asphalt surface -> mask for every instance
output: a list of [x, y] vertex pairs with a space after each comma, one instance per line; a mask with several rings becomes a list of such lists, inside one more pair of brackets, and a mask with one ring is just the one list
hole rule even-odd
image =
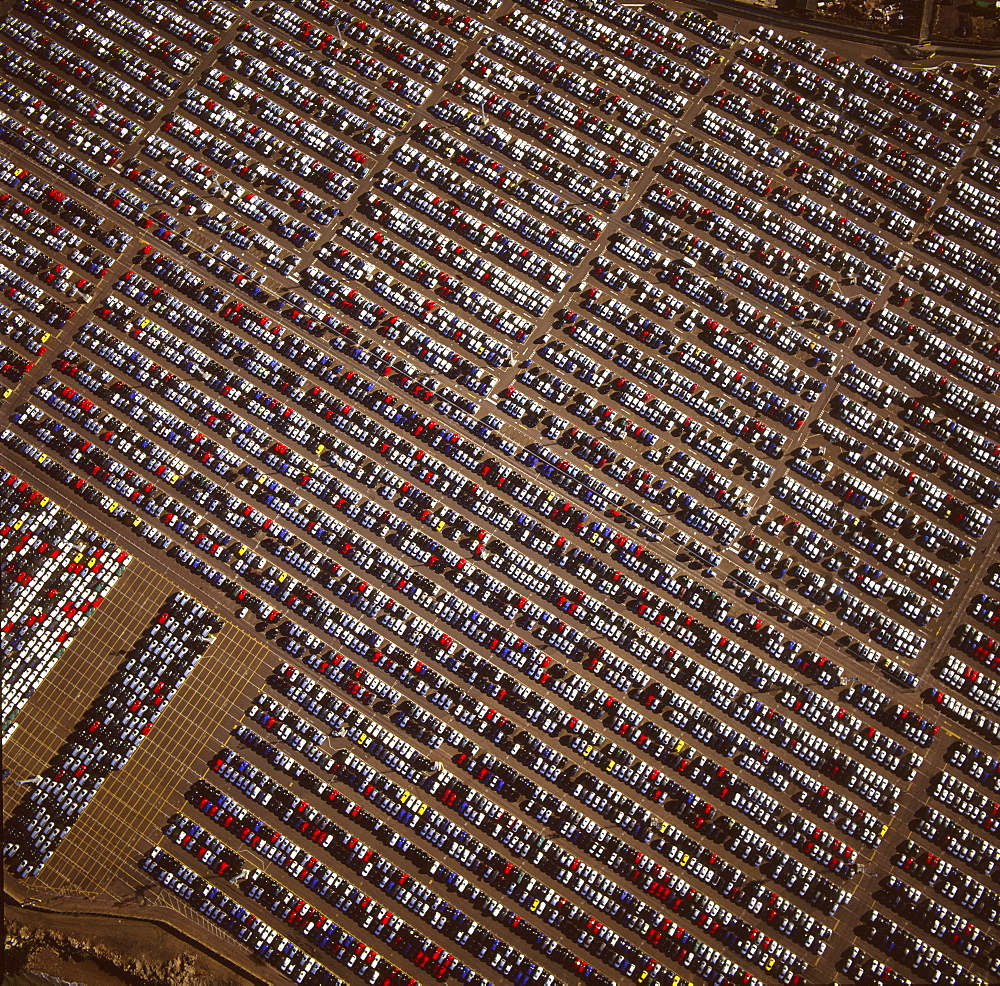
[[[157, 820], [161, 823], [167, 816], [180, 807], [182, 794], [191, 781], [204, 775], [205, 759], [214, 752], [212, 748], [223, 743], [229, 724], [241, 715], [243, 709], [259, 688], [266, 688], [264, 680], [267, 670], [280, 660], [289, 660], [288, 655], [276, 646], [271, 646], [269, 659], [262, 651], [264, 646], [263, 627], [255, 627], [253, 623], [245, 623], [245, 630], [256, 637], [255, 641], [249, 636], [236, 630], [228, 631], [226, 642], [217, 644], [219, 665], [218, 669], [219, 681], [205, 680], [204, 688], [213, 692], [211, 701], [198, 701], [192, 693], [188, 706], [181, 708], [181, 699], [188, 691], [180, 693], [176, 706], [172, 706], [164, 724], [175, 723], [173, 736], [168, 743], [165, 737], [161, 755], [174, 766], [175, 776], [169, 783], [157, 784], [154, 775], [140, 773], [144, 769], [148, 771], [151, 767], [147, 764], [145, 768], [139, 763], [130, 764], [130, 771], [135, 770], [135, 783], [130, 785], [133, 792], [149, 792], [148, 812], [140, 817], [137, 823], [134, 813], [136, 809], [134, 793], [126, 798], [115, 798], [109, 793], [106, 799], [95, 803], [91, 813], [85, 814], [81, 827], [85, 822], [88, 829], [73, 833], [79, 842], [68, 842], [62, 851], [66, 859], [66, 874], [63, 878], [67, 884], [95, 890], [100, 886], [103, 867], [98, 861], [101, 857], [94, 852], [96, 833], [104, 831], [114, 834], [114, 843], [140, 851], [156, 838]], [[927, 799], [927, 788], [930, 780], [943, 764], [942, 756], [950, 739], [957, 738], [976, 746], [982, 742], [975, 734], [956, 724], [940, 719], [942, 728], [939, 737], [927, 753], [926, 759], [916, 779], [908, 784], [902, 784], [903, 792], [900, 798], [900, 809], [893, 818], [887, 818], [891, 828], [879, 847], [874, 852], [861, 845], [856, 846], [864, 868], [850, 884], [855, 896], [850, 905], [842, 909], [835, 919], [823, 919], [833, 928], [835, 937], [823, 958], [813, 964], [810, 974], [810, 982], [839, 982], [834, 965], [844, 949], [856, 941], [855, 933], [862, 914], [871, 906], [872, 898], [881, 880], [892, 870], [890, 859], [901, 840], [907, 837], [906, 827], [916, 811]], [[66, 504], [72, 512], [100, 530], [109, 530], [118, 538], [119, 542], [150, 567], [151, 572], [162, 573], [169, 579], [184, 586], [186, 590], [194, 593], [216, 612], [231, 618], [237, 606], [202, 580], [192, 583], [192, 576], [177, 564], [166, 559], [162, 552], [158, 552], [124, 528], [109, 521], [106, 515], [96, 507], [87, 504], [78, 498], [72, 498], [70, 493], [63, 488], [55, 485], [52, 480], [32, 463], [18, 458], [9, 464], [13, 471], [27, 479], [39, 489]], [[662, 251], [664, 247], [625, 225], [622, 217], [628, 214], [630, 208], [639, 202], [650, 181], [644, 178], [634, 184], [622, 205], [609, 220], [607, 227], [601, 237], [574, 271], [567, 290], [553, 299], [546, 315], [538, 321], [537, 330], [516, 354], [518, 363], [533, 357], [538, 347], [538, 339], [545, 332], [552, 332], [557, 338], [564, 332], [563, 323], [555, 318], [555, 313], [564, 308], [582, 311], [579, 300], [584, 285], [602, 287], [607, 295], [608, 289], [592, 279], [588, 280], [589, 272], [598, 256], [606, 252], [609, 239], [619, 230]], [[964, 602], [972, 592], [977, 591], [985, 565], [996, 556], [997, 531], [994, 524], [987, 536], [978, 543], [975, 557], [957, 567], [960, 581], [943, 616], [924, 631], [929, 637], [928, 645], [917, 660], [905, 662], [907, 667], [920, 675], [923, 687], [936, 683], [928, 672], [950, 648], [949, 641], [956, 626], [969, 620], [964, 613]], [[834, 612], [829, 616], [839, 628], [832, 636], [824, 639], [805, 629], [793, 631], [794, 635], [806, 645], [820, 650], [844, 665], [849, 675], [857, 675], [865, 679], [873, 674], [871, 666], [853, 659], [838, 642], [847, 628], [839, 626]], [[447, 90], [448, 84], [464, 73], [460, 63], [479, 47], [471, 42], [462, 42], [458, 47], [447, 75], [443, 81], [434, 87], [431, 95], [420, 108], [414, 110], [411, 126], [425, 119], [432, 121], [434, 125], [447, 129], [446, 125], [428, 113], [427, 108], [449, 94]], [[753, 490], [754, 499], [753, 508], [757, 507], [767, 500], [768, 492], [786, 471], [789, 455], [797, 445], [827, 444], [824, 440], [809, 434], [804, 426], [801, 431], [794, 434], [780, 461], [771, 463], [776, 466], [775, 474], [764, 490]], [[676, 122], [671, 136], [648, 167], [652, 169], [671, 158], [671, 145], [686, 132], [704, 139], [704, 134], [692, 126], [692, 119], [700, 110], [699, 100], [694, 98], [683, 118]], [[109, 285], [126, 269], [138, 269], [136, 262], [136, 249], [148, 241], [154, 248], [175, 259], [184, 261], [158, 240], [145, 239], [139, 234], [132, 244], [115, 263], [104, 280], [104, 284]], [[725, 560], [718, 575], [711, 583], [711, 588], [732, 601], [734, 614], [752, 607], [736, 597], [731, 588], [724, 585], [724, 575], [736, 564], [747, 567], [736, 559], [734, 550], [724, 552]], [[832, 343], [826, 338], [823, 343], [834, 351], [832, 382], [839, 368], [856, 358], [851, 350], [875, 331], [864, 325], [862, 334], [846, 343]], [[20, 733], [10, 753], [16, 758], [13, 762], [27, 770], [33, 770], [29, 765], [44, 757], [45, 747], [43, 737], [34, 737], [32, 747], [18, 745], [21, 741]], [[41, 359], [35, 369], [20, 381], [10, 403], [15, 406], [22, 400], [27, 399], [31, 389], [44, 374], [53, 372], [50, 360]], [[654, 553], [680, 565], [688, 565], [676, 557], [684, 552], [669, 541], [669, 535], [677, 529], [684, 529], [677, 519], [670, 518], [663, 541], [650, 548]], [[48, 345], [51, 354], [56, 354], [63, 346], [71, 344], [72, 330], [87, 319], [90, 306], [83, 306], [73, 322], [59, 333], [53, 333]], [[891, 683], [880, 676], [876, 681], [878, 687], [896, 700], [909, 704], [922, 704], [919, 698], [912, 693], [895, 687]], [[491, 410], [497, 394], [501, 393], [507, 386], [514, 384], [518, 368], [512, 367], [498, 374], [499, 380], [491, 398], [481, 402], [483, 412]], [[320, 236], [310, 247], [309, 252], [314, 253], [328, 240], [352, 247], [339, 233], [339, 226], [335, 224], [320, 231]], [[534, 440], [541, 440], [539, 434], [509, 422], [504, 429], [504, 434], [519, 444]], [[838, 388], [829, 384], [820, 400], [809, 407], [811, 423], [823, 414]], [[399, 400], [413, 400], [398, 380], [392, 377], [380, 378], [380, 386], [397, 396]], [[727, 281], [722, 283], [729, 294], [747, 300], [757, 308], [767, 311], [769, 306]], [[639, 461], [644, 447], [627, 440], [615, 442], [615, 449]], [[454, 591], [452, 584], [435, 571], [423, 567], [420, 572], [440, 590]], [[360, 184], [347, 207], [351, 208], [370, 187], [379, 169], [379, 163], [375, 163], [370, 176]], [[448, 723], [451, 719], [421, 696], [407, 692], [405, 698], [438, 715]], [[560, 746], [559, 751], [567, 756], [571, 763], [584, 770], [592, 769], [593, 765], [567, 748]], [[177, 95], [173, 100], [167, 100], [163, 112], [147, 126], [147, 132], [155, 132], [162, 116], [173, 111], [180, 99]], [[809, 369], [806, 364], [808, 354], [803, 353], [792, 356], [782, 352], [781, 357], [798, 369]], [[703, 95], [713, 92], [719, 86], [719, 76], [725, 63], [708, 72], [712, 79], [702, 91]], [[98, 213], [118, 223], [122, 219], [99, 202], [87, 201], [88, 206]], [[547, 692], [547, 697], [569, 717], [579, 712], [555, 694]], [[363, 528], [342, 514], [339, 519], [358, 534], [372, 540], [374, 532]], [[577, 389], [588, 392], [604, 404], [608, 399], [607, 394], [595, 390], [589, 385], [574, 379]], [[792, 801], [791, 792], [779, 793], [768, 790], [790, 811], [801, 809]], [[505, 802], [503, 806], [530, 826], [538, 827], [537, 823], [524, 814], [520, 807]], [[567, 945], [570, 950], [582, 955], [586, 954], [558, 930], [550, 929], [553, 938]], [[52, 707], [57, 705], [59, 700], [54, 697], [45, 702], [45, 696], [39, 693], [39, 699], [33, 700], [39, 710], [45, 709], [52, 716]], [[11, 148], [5, 147], [3, 152], [35, 173], [41, 171], [34, 163], [20, 158]], [[386, 727], [393, 728], [387, 716], [371, 708], [365, 708], [365, 714]], [[503, 669], [514, 678], [530, 687], [534, 687], [532, 680], [517, 669], [509, 666]], [[86, 685], [93, 686], [94, 693], [100, 686], [100, 676], [95, 676], [88, 681], [81, 682], [80, 694], [84, 697], [82, 706], [86, 708]], [[307, 900], [324, 913], [332, 913], [330, 904], [317, 898], [310, 898], [307, 891], [301, 891]], [[894, 278], [890, 273], [883, 291], [874, 297], [876, 309], [888, 300], [889, 286]], [[502, 938], [510, 934], [509, 929], [483, 917], [481, 921]], [[232, 840], [231, 835], [216, 826], [211, 829], [213, 835], [231, 843], [233, 848], [240, 850], [241, 844]], [[505, 709], [503, 713], [519, 727], [531, 732], [531, 724], [522, 720], [511, 710]], [[338, 556], [338, 562], [347, 570], [363, 580], [367, 577], [365, 572], [356, 568], [347, 560]], [[605, 775], [601, 778], [624, 795], [629, 796], [629, 788], [609, 775]], [[471, 967], [485, 976], [496, 976], [495, 971], [484, 965], [464, 957]], [[580, 674], [597, 687], [607, 687], [604, 681], [575, 666], [571, 669]], [[633, 494], [609, 477], [602, 476], [601, 480], [632, 500]], [[491, 27], [511, 6], [505, 3], [489, 16], [487, 27]], [[561, 531], [570, 543], [589, 550], [589, 545], [569, 531]], [[378, 162], [386, 162], [394, 149], [406, 138], [404, 133], [395, 139], [387, 152], [380, 156]], [[356, 365], [336, 350], [329, 350], [335, 362], [344, 362], [349, 369], [357, 369]], [[259, 857], [253, 857], [251, 865], [259, 866], [277, 878], [281, 876], [271, 864], [262, 864]], [[94, 622], [89, 629], [95, 634], [115, 632], [113, 626], [105, 627], [102, 622]], [[109, 602], [115, 602], [115, 593], [122, 595], [139, 591], [124, 582], [110, 597]], [[562, 895], [587, 909], [591, 906], [564, 888], [559, 888]], [[78, 192], [60, 180], [47, 175], [48, 179], [71, 195], [80, 196]], [[471, 543], [460, 541], [453, 546], [466, 557], [471, 557]], [[534, 482], [561, 495], [560, 489], [541, 477], [533, 477]], [[912, 249], [911, 245], [882, 231], [881, 235], [901, 248]], [[514, 539], [501, 531], [490, 531], [491, 535], [504, 543], [515, 544]], [[851, 549], [848, 544], [827, 530], [823, 535], [835, 542], [838, 548]], [[773, 514], [787, 512], [795, 518], [799, 515], [780, 502], [775, 502]], [[202, 231], [191, 238], [198, 245], [207, 246], [211, 238]], [[147, 588], [141, 598], [146, 599], [155, 609], [157, 589], [151, 590]], [[239, 25], [238, 21], [231, 29], [224, 34], [217, 50], [235, 35]], [[455, 751], [446, 746], [431, 755], [443, 760]], [[53, 749], [58, 745], [55, 738], [58, 734], [58, 716], [54, 718], [51, 728]], [[268, 289], [283, 281], [280, 276], [268, 271]], [[766, 975], [750, 963], [740, 961], [741, 965], [760, 977], [767, 979]], [[245, 413], [224, 396], [212, 395], [238, 413]], [[869, 53], [843, 50], [842, 54], [851, 56], [860, 62]], [[205, 57], [200, 69], [204, 69], [217, 62], [217, 58], [213, 53]], [[727, 146], [726, 150], [750, 164], [757, 165], [736, 149]], [[423, 928], [446, 948], [450, 944], [447, 939], [437, 935], [432, 929]], [[408, 911], [404, 916], [408, 922], [419, 928], [423, 923]], [[437, 803], [436, 808], [456, 821], [461, 821], [459, 816]], [[809, 907], [788, 892], [783, 894], [804, 910], [811, 911]], [[483, 833], [477, 833], [477, 837], [491, 843], [494, 848], [501, 852], [505, 851], [501, 843], [484, 838]], [[398, 426], [385, 422], [385, 430], [402, 435], [406, 435]], [[791, 184], [789, 174], [774, 174], [776, 182]], [[903, 918], [896, 915], [896, 919], [915, 934], [921, 933]], [[753, 917], [730, 904], [731, 908], [751, 922], [760, 925]], [[621, 615], [630, 615], [624, 604], [615, 602], [614, 607]], [[588, 859], [589, 863], [611, 876], [611, 871], [598, 862]], [[193, 267], [195, 271], [206, 280], [211, 280], [211, 276], [203, 268]], [[493, 492], [501, 501], [512, 502], [502, 491], [494, 488]], [[962, 166], [955, 166], [949, 176], [950, 181], [962, 173]], [[735, 862], [724, 847], [719, 846], [717, 850], [722, 857]], [[389, 591], [388, 595], [400, 603], [406, 603], [413, 607], [406, 599]], [[492, 576], [498, 574], [485, 563], [479, 563], [479, 567]], [[436, 623], [434, 616], [419, 610], [417, 614], [422, 616], [432, 624]], [[380, 845], [378, 850], [388, 857], [393, 859], [393, 851]], [[736, 518], [744, 526], [744, 532], [750, 532], [751, 526], [749, 520]], [[324, 506], [307, 492], [303, 491], [304, 498], [320, 506]], [[712, 890], [692, 879], [697, 888], [712, 895]], [[389, 309], [404, 318], [406, 314], [395, 309], [387, 302], [380, 300]], [[693, 192], [680, 187], [681, 192], [685, 197], [698, 198]], [[68, 713], [63, 721], [68, 729], [75, 720]], [[385, 268], [377, 258], [364, 256], [377, 267]], [[128, 422], [137, 431], [155, 439], [153, 435], [146, 433], [134, 422]], [[405, 966], [401, 959], [394, 953], [388, 953], [387, 957]], [[736, 679], [720, 669], [720, 674], [735, 685]], [[376, 339], [375, 343], [391, 349], [392, 345], [388, 341]], [[503, 751], [493, 748], [489, 750], [501, 759], [505, 759]], [[324, 348], [323, 341], [310, 337], [311, 344]], [[659, 469], [650, 465], [650, 471], [657, 475], [666, 475]], [[676, 443], [678, 438], [664, 435], [663, 441]], [[655, 274], [647, 271], [644, 275], [649, 281], [655, 281]], [[741, 482], [741, 475], [729, 472], [734, 482]], [[781, 711], [797, 722], [795, 715], [783, 707]], [[367, 886], [365, 890], [378, 900], [380, 894], [372, 892], [373, 888]], [[774, 614], [768, 614], [762, 607], [761, 614], [767, 619], [774, 619]], [[372, 376], [371, 369], [361, 367], [362, 375]], [[785, 593], [791, 598], [797, 598], [793, 590], [785, 588]], [[77, 642], [78, 651], [71, 653], [83, 653], [83, 640]], [[624, 704], [637, 704], [624, 696], [619, 696]], [[33, 706], [28, 706], [29, 720], [36, 714]], [[585, 423], [580, 423], [583, 430], [593, 433], [593, 429]], [[691, 573], [697, 577], [700, 567], [690, 566]], [[613, 255], [609, 255], [624, 267], [628, 263]], [[764, 540], [769, 538], [760, 531], [754, 528], [754, 532]], [[234, 539], [245, 542], [245, 536], [237, 532]], [[784, 243], [783, 248], [796, 255], [796, 250]], [[173, 413], [186, 417], [178, 408], [171, 406]], [[914, 505], [912, 508], [917, 515], [927, 515]], [[610, 972], [596, 959], [594, 964], [606, 972]], [[639, 943], [636, 938], [623, 930], [624, 936]], [[121, 372], [108, 365], [107, 369], [119, 376]], [[94, 297], [101, 298], [106, 292], [101, 288]], [[674, 968], [674, 964], [664, 959], [664, 965], [668, 968]], [[721, 474], [727, 474], [725, 467], [715, 466]], [[254, 761], [254, 755], [241, 751], [249, 760]], [[687, 531], [702, 540], [709, 540], [695, 532]], [[851, 393], [851, 398], [864, 402], [859, 395]], [[561, 663], [570, 663], [561, 656], [555, 657]], [[190, 742], [189, 731], [191, 736], [198, 736], [197, 742]], [[469, 777], [463, 773], [458, 773], [459, 777], [466, 781]], [[235, 790], [227, 786], [227, 793], [236, 795]], [[140, 752], [153, 756], [151, 748]], [[288, 618], [295, 622], [295, 615], [289, 611]], [[254, 221], [244, 218], [248, 225], [255, 226]], [[340, 474], [342, 480], [351, 483], [351, 479]], [[169, 896], [164, 892], [160, 892], [157, 899]], [[816, 198], [823, 198], [818, 192], [810, 192]], [[488, 295], [490, 291], [481, 287], [477, 289]], [[142, 607], [136, 606], [136, 616], [142, 612]], [[391, 907], [393, 902], [387, 899], [382, 902]], [[100, 621], [106, 620], [105, 613], [102, 609]], [[537, 957], [543, 966], [547, 964], [544, 958]], [[565, 414], [564, 410], [553, 408], [558, 414]], [[181, 851], [173, 847], [178, 857], [183, 855]], [[796, 950], [805, 957], [809, 955], [801, 949]], [[501, 304], [507, 304], [503, 298], [496, 297]], [[364, 752], [354, 750], [357, 755], [364, 757]], [[34, 752], [35, 760], [28, 756], [29, 751]], [[11, 797], [9, 789], [5, 793], [9, 802]], [[559, 574], [564, 577], [569, 577], [563, 569]], [[442, 632], [449, 632], [448, 627], [442, 625]], [[784, 321], [780, 312], [776, 312], [778, 319]], [[187, 690], [200, 692], [201, 688], [192, 688]], [[566, 975], [559, 970], [553, 969], [560, 976]], [[373, 673], [378, 676], [378, 668], [372, 668]], [[359, 931], [359, 937], [364, 941], [364, 933]], [[622, 531], [629, 536], [635, 536], [632, 532]], [[608, 85], [609, 90], [616, 91], [616, 87]], [[582, 588], [587, 588], [582, 582], [576, 582]], [[545, 179], [538, 179], [540, 184], [546, 184]], [[611, 526], [616, 527], [615, 520], [610, 520]], [[258, 547], [258, 551], [266, 557], [266, 553]], [[248, 806], [251, 811], [255, 810], [251, 802]], [[462, 137], [466, 142], [473, 143], [469, 138]], [[199, 344], [186, 338], [193, 346]], [[530, 549], [522, 547], [525, 552], [531, 554]], [[695, 698], [708, 708], [705, 701]], [[651, 176], [654, 182], [660, 181], [657, 177]], [[730, 765], [735, 773], [740, 769]], [[572, 618], [567, 618], [567, 622], [573, 625]], [[302, 712], [303, 718], [308, 719], [308, 714]], [[223, 568], [216, 562], [210, 559], [211, 563]], [[482, 740], [481, 745], [486, 746], [488, 741]], [[263, 814], [258, 807], [254, 813]], [[259, 258], [252, 256], [255, 265]], [[536, 873], [540, 877], [545, 878], [544, 873]], [[784, 119], [790, 122], [791, 118], [784, 115]], [[193, 419], [187, 418], [191, 423], [197, 425]], [[337, 915], [338, 922], [345, 919]], [[23, 738], [27, 745], [28, 734]], [[138, 620], [136, 625], [141, 625], [143, 620]], [[976, 145], [967, 153], [972, 154]], [[664, 596], [661, 590], [653, 590]], [[464, 637], [456, 635], [464, 643]], [[747, 864], [739, 864], [746, 870]], [[462, 730], [471, 735], [471, 730]], [[605, 735], [609, 735], [608, 730], [603, 730]], [[52, 682], [55, 689], [57, 679]], [[698, 271], [706, 277], [705, 271]], [[396, 862], [404, 863], [397, 857]], [[532, 774], [534, 781], [539, 779]], [[253, 16], [253, 7], [251, 12], [248, 16]], [[87, 353], [91, 359], [94, 354]], [[106, 838], [105, 843], [113, 841]], [[697, 230], [691, 229], [697, 236]], [[773, 693], [770, 699], [773, 705]], [[217, 786], [221, 784], [216, 778]], [[59, 675], [63, 672], [60, 666]], [[363, 881], [358, 885], [365, 886]]]

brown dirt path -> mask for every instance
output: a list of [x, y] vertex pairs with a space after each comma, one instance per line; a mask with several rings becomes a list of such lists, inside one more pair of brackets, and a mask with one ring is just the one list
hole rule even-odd
[[83, 913], [63, 913], [20, 905], [5, 895], [4, 906], [4, 981], [20, 972], [41, 972], [65, 981], [93, 986], [259, 986], [273, 981], [268, 968], [261, 963], [259, 977], [230, 965], [218, 953], [210, 954], [151, 914], [149, 918]]

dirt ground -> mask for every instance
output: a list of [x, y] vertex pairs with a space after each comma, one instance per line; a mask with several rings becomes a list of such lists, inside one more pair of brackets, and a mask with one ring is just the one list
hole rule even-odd
[[979, 9], [971, 2], [956, 2], [956, 0], [941, 0], [935, 11], [934, 37], [939, 39], [962, 40], [983, 43], [1000, 39], [1000, 19], [995, 12], [986, 12]]
[[21, 907], [7, 897], [4, 902], [4, 980], [19, 973], [41, 972], [66, 982], [97, 986], [257, 986], [272, 980], [241, 974], [154, 921], [124, 917], [53, 913]]

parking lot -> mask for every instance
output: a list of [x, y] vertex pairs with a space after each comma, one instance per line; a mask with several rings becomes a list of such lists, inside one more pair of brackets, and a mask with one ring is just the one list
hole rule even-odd
[[[205, 756], [204, 744], [212, 748], [228, 731], [223, 720], [246, 687], [247, 679], [265, 668], [266, 648], [235, 627], [230, 627], [206, 656], [185, 693], [124, 774], [112, 773], [101, 791], [101, 800], [74, 825], [64, 848], [45, 869], [44, 879], [26, 881], [28, 889], [97, 895], [122, 876], [123, 850], [154, 837], [162, 825], [163, 804], [179, 803], [196, 766]], [[47, 767], [74, 724], [85, 720], [88, 707], [174, 587], [167, 578], [138, 562], [109, 596], [98, 617], [91, 620], [57, 665], [58, 671], [32, 696], [31, 715], [5, 746], [5, 767], [9, 770], [10, 800], [14, 802], [14, 781], [38, 775]], [[202, 748], [192, 745], [192, 729], [198, 729]], [[215, 722], [217, 735], [200, 731]]]
[[[99, 888], [104, 870], [99, 846], [130, 846], [116, 872], [161, 883], [157, 893], [297, 981], [461, 979], [468, 982], [992, 982], [1000, 971], [996, 900], [997, 643], [998, 382], [997, 72], [939, 62], [918, 66], [763, 25], [750, 31], [683, 9], [537, 0], [476, 6], [296, 3], [96, 6], [24, 0], [0, 24], [0, 185], [7, 468], [187, 594], [177, 613], [213, 629], [147, 629], [161, 598], [126, 570], [66, 653], [18, 699], [16, 773], [34, 774], [106, 692], [132, 712], [102, 719], [74, 753], [105, 781], [42, 864], [7, 845], [12, 874]], [[60, 720], [51, 699], [137, 591], [152, 603], [127, 614], [147, 670], [93, 670]], [[169, 701], [163, 727], [139, 742], [145, 709]]]

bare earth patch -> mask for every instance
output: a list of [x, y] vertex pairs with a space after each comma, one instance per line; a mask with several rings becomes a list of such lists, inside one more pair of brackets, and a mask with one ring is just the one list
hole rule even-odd
[[86, 986], [250, 986], [268, 981], [239, 974], [168, 930], [150, 921], [125, 917], [43, 912], [17, 906], [8, 897], [4, 909], [4, 962], [5, 976], [23, 972], [41, 972], [70, 983], [80, 983]]

